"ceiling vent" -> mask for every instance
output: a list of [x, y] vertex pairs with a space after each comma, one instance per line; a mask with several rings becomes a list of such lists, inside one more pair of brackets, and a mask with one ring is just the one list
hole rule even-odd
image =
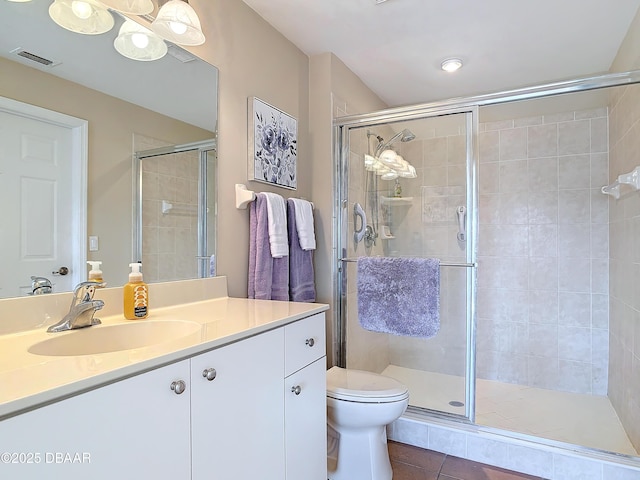
[[42, 66], [50, 68], [60, 64], [60, 61], [51, 60], [35, 54], [24, 49], [20, 47], [13, 50], [10, 53], [14, 54], [32, 62], [39, 64], [39, 66]]

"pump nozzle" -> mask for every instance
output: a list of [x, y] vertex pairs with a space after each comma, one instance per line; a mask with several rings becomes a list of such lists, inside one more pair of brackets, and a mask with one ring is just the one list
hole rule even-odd
[[143, 280], [143, 276], [141, 272], [140, 273], [141, 263], [130, 263], [129, 266], [131, 268], [131, 272], [129, 275], [129, 281], [132, 282], [140, 282]]

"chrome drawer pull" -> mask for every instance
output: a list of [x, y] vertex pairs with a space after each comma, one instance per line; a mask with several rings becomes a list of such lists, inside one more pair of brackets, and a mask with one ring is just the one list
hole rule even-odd
[[313, 347], [315, 343], [314, 339], [312, 338], [310, 338], [306, 340], [305, 344], [309, 346], [309, 347]]
[[291, 392], [295, 394], [296, 395], [300, 395], [301, 391], [301, 387], [298, 385], [291, 387]]

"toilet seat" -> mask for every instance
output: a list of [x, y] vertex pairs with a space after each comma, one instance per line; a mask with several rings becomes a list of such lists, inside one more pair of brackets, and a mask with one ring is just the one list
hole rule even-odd
[[396, 380], [392, 378], [366, 371], [346, 369], [338, 367], [333, 367], [327, 371], [327, 396], [337, 400], [349, 401], [363, 403], [388, 403], [402, 401], [407, 399], [409, 395], [408, 388]]

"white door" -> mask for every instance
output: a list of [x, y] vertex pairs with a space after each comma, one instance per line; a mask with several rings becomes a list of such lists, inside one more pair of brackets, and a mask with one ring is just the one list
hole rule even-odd
[[[0, 256], [3, 267], [0, 271], [0, 298], [20, 296], [30, 292], [31, 276], [42, 276], [52, 280], [54, 292], [68, 291], [85, 276], [86, 234], [86, 121], [6, 99], [0, 99], [0, 209], [2, 220], [0, 224]], [[53, 274], [65, 266], [70, 272], [66, 275]]]

